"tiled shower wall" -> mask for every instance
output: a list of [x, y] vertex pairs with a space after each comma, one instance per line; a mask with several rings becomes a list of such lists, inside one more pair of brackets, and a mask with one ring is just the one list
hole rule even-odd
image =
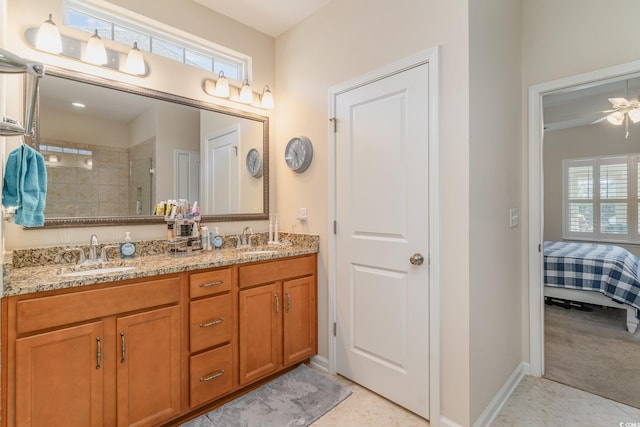
[[[127, 148], [99, 146], [47, 139], [40, 140], [41, 145], [91, 151], [91, 156], [60, 152], [41, 151], [45, 158], [48, 178], [48, 184], [45, 217], [123, 216], [128, 215], [129, 153]], [[58, 156], [58, 162], [52, 162], [48, 161], [50, 153]]]

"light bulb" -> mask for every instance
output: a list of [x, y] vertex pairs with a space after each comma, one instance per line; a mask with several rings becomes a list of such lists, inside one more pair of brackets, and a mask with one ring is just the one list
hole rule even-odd
[[107, 63], [107, 58], [106, 49], [104, 43], [98, 34], [98, 30], [96, 29], [94, 34], [89, 38], [85, 51], [85, 55], [84, 60], [87, 62], [98, 65], [103, 65]]
[[248, 104], [252, 103], [253, 99], [253, 96], [250, 85], [249, 86], [248, 80], [245, 79], [241, 88], [239, 98], [240, 102], [246, 103]]
[[268, 85], [266, 85], [263, 91], [261, 102], [261, 104], [262, 108], [269, 109], [273, 109], [274, 107], [274, 101], [272, 92], [270, 90]]
[[623, 123], [624, 117], [624, 113], [623, 113], [619, 111], [615, 111], [607, 116], [607, 121], [612, 124], [616, 125], [620, 125]]
[[636, 123], [640, 121], [640, 108], [636, 107], [627, 112], [627, 113], [629, 117], [633, 123]]
[[224, 75], [224, 71], [220, 71], [218, 79], [215, 84], [215, 89], [213, 95], [220, 97], [227, 98], [229, 97], [229, 85], [228, 81]]
[[52, 15], [49, 13], [49, 18], [42, 23], [38, 31], [36, 41], [36, 48], [47, 52], [59, 54], [62, 50], [62, 43], [59, 31], [52, 19]]
[[144, 75], [146, 71], [145, 69], [145, 65], [143, 56], [137, 45], [137, 42], [134, 42], [133, 46], [128, 53], [126, 61], [123, 70], [128, 73], [136, 75]]

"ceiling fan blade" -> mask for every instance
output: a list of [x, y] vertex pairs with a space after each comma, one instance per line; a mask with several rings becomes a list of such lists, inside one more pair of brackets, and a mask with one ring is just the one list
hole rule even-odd
[[630, 102], [625, 98], [608, 98], [609, 102], [613, 105], [614, 108], [625, 107], [630, 105]]
[[604, 116], [590, 123], [591, 125], [599, 123], [605, 120], [606, 120], [607, 116]]

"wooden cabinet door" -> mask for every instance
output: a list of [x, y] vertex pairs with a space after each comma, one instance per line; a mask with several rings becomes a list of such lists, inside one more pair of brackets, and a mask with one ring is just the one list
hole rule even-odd
[[317, 320], [316, 283], [315, 276], [308, 276], [302, 278], [283, 282], [284, 328], [283, 338], [284, 342], [283, 357], [285, 366], [303, 360], [316, 354], [317, 350]]
[[104, 368], [103, 363], [103, 324], [102, 321], [58, 330], [16, 340], [16, 417], [15, 424], [22, 426], [73, 426], [82, 427], [103, 425]]
[[116, 360], [117, 368], [117, 426], [140, 426], [154, 425], [178, 415], [180, 411], [180, 384], [181, 378], [180, 365], [180, 310], [178, 305], [149, 311], [117, 319], [117, 355]]
[[271, 284], [245, 290], [239, 291], [239, 338], [240, 360], [239, 364], [240, 376], [240, 384], [246, 384], [276, 371], [281, 367], [282, 344], [281, 315], [283, 309], [280, 291], [281, 287], [279, 283]]

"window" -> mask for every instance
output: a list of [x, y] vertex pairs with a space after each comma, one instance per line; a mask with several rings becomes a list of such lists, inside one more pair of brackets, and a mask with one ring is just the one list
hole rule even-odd
[[564, 219], [563, 237], [570, 239], [640, 243], [640, 221], [638, 217], [639, 205], [640, 177], [638, 170], [638, 155], [563, 160], [564, 182]]
[[64, 4], [64, 22], [67, 26], [78, 29], [91, 34], [97, 29], [101, 38], [113, 40], [129, 46], [136, 42], [140, 50], [145, 51], [217, 74], [222, 70], [227, 78], [242, 81], [249, 78], [250, 58], [246, 56], [221, 47], [217, 50], [211, 47], [198, 44], [141, 23], [97, 8], [78, 0], [67, 0]]

